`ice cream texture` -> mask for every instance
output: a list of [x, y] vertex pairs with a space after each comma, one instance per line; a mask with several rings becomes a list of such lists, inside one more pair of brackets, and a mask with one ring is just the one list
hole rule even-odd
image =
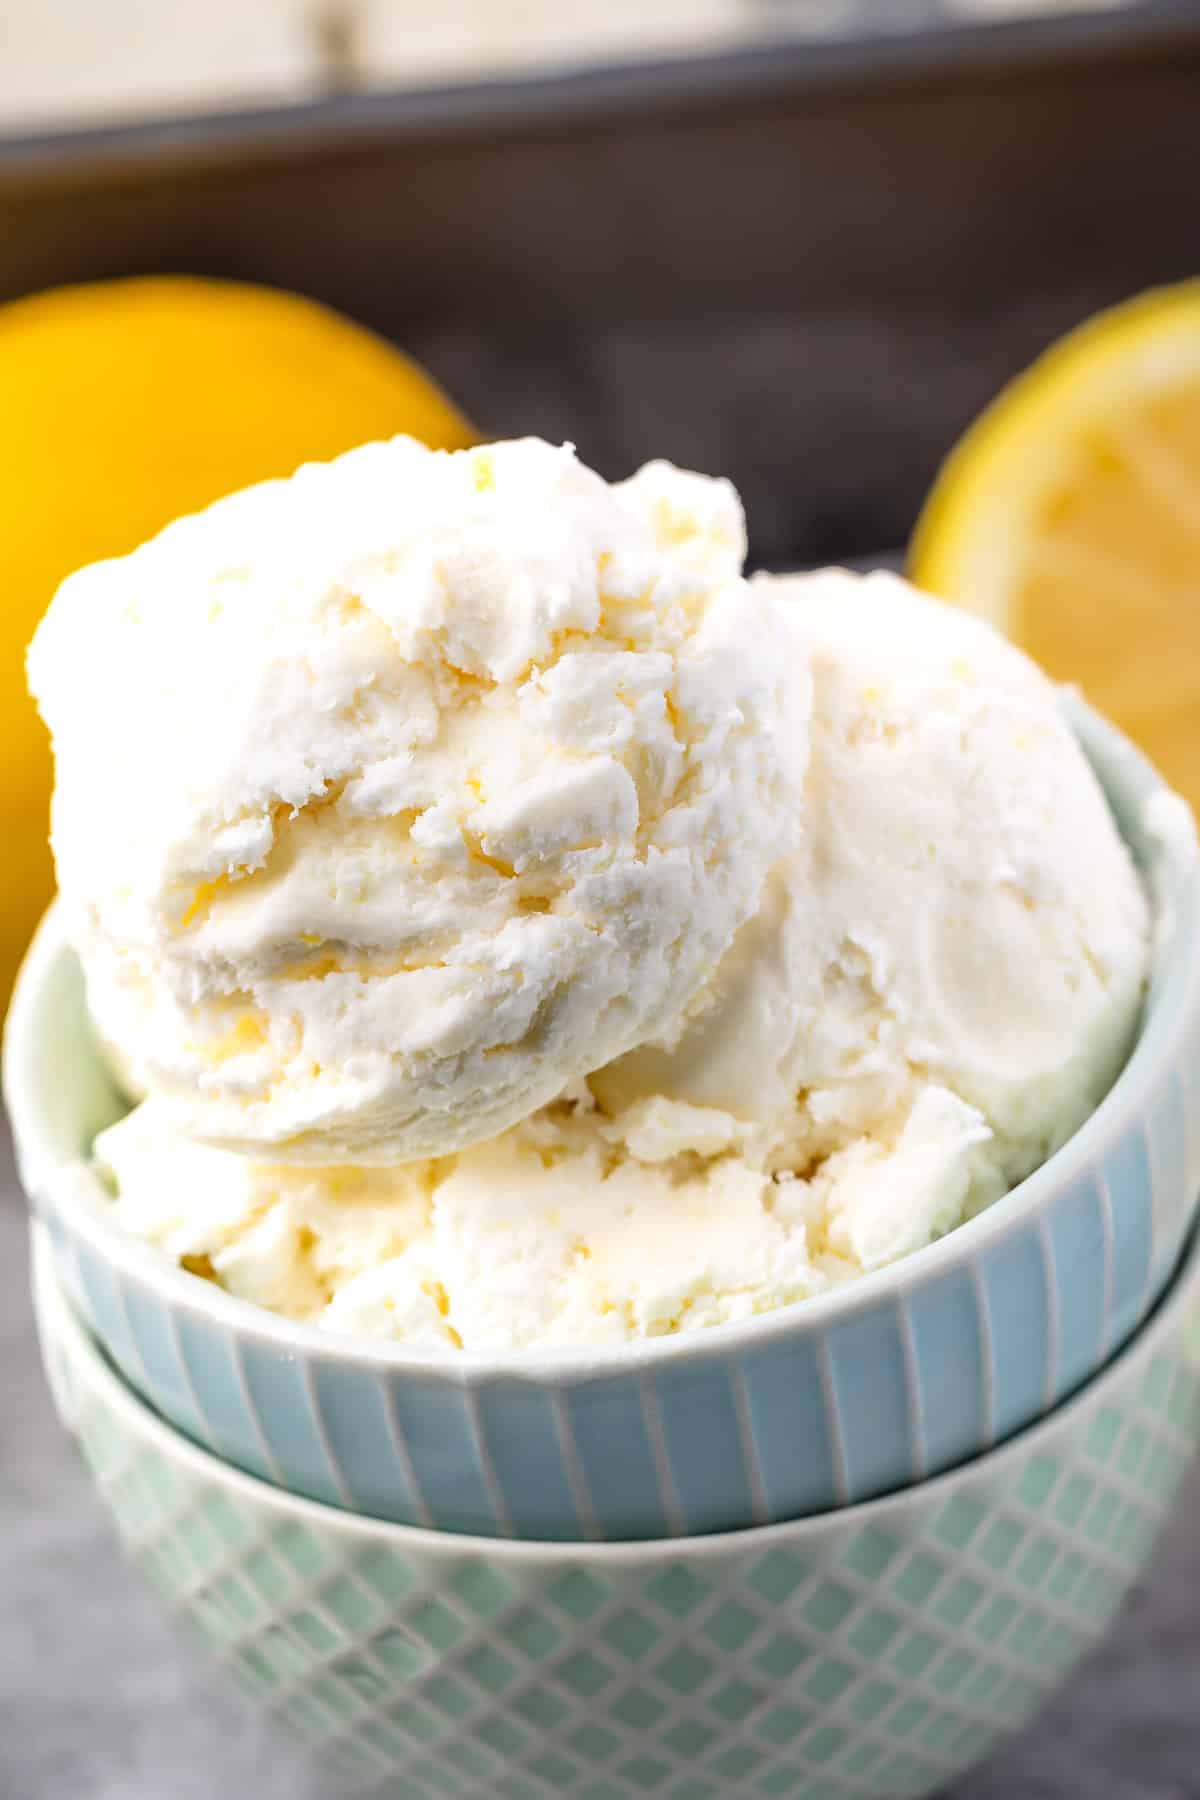
[[1122, 1065], [1136, 1029], [1149, 956], [1149, 903], [1096, 780], [1044, 675], [989, 628], [887, 576], [829, 571], [814, 576], [753, 579], [740, 597], [783, 684], [758, 724], [796, 740], [776, 763], [795, 815], [759, 868], [757, 897], [703, 977], [629, 1048], [562, 1082], [553, 1097], [485, 1140], [387, 1166], [310, 1167], [203, 1143], [181, 1132], [174, 1097], [158, 1092], [96, 1141], [120, 1223], [239, 1296], [330, 1329], [479, 1352], [621, 1342], [735, 1320], [822, 1293], [917, 1250], [1004, 1194], [1052, 1153], [1096, 1107]]
[[130, 556], [84, 569], [61, 587], [29, 651], [30, 682], [55, 741], [52, 843], [68, 929], [82, 956], [93, 1020], [134, 1091], [154, 1094], [179, 1133], [277, 1161], [384, 1163], [455, 1152], [517, 1123], [578, 1079], [641, 1043], [672, 1041], [797, 832], [808, 698], [803, 662], [779, 657], [771, 600], [742, 581], [742, 509], [731, 486], [655, 463], [611, 486], [562, 449], [532, 439], [446, 454], [397, 438], [237, 494], [171, 527]]

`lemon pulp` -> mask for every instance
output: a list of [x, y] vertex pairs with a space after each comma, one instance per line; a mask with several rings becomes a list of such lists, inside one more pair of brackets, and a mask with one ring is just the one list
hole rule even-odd
[[1058, 679], [1077, 683], [1091, 701], [1133, 735], [1174, 785], [1200, 808], [1200, 283], [1154, 293], [1105, 314], [1071, 335], [1007, 389], [948, 458], [915, 532], [910, 571], [921, 586], [990, 616]]

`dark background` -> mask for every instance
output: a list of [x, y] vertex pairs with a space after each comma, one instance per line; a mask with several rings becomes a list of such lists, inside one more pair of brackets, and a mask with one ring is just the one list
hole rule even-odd
[[778, 567], [867, 554], [903, 543], [940, 458], [998, 387], [1068, 326], [1147, 285], [1200, 272], [1200, 3], [1189, 0], [1028, 24], [785, 47], [681, 63], [399, 96], [353, 97], [252, 116], [0, 144], [0, 300], [59, 282], [164, 270], [240, 277], [303, 290], [379, 328], [431, 368], [487, 434], [567, 437], [610, 478], [655, 455], [732, 476], [747, 502], [754, 562]]

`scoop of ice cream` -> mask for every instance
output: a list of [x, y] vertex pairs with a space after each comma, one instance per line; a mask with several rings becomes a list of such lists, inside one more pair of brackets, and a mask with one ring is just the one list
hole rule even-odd
[[832, 573], [756, 584], [766, 603], [787, 608], [795, 655], [812, 675], [812, 718], [801, 837], [767, 872], [758, 906], [666, 1042], [624, 1054], [509, 1131], [452, 1157], [388, 1170], [304, 1170], [265, 1166], [179, 1140], [153, 1101], [103, 1136], [97, 1153], [114, 1181], [121, 1222], [175, 1255], [195, 1258], [233, 1293], [333, 1329], [479, 1349], [619, 1341], [716, 1324], [811, 1296], [912, 1253], [990, 1203], [1033, 1169], [1085, 1119], [1115, 1077], [1135, 1032], [1148, 956], [1148, 902], [1093, 774], [1059, 710], [1057, 691], [1028, 660], [985, 627], [887, 577]]
[[1062, 712], [1056, 688], [1026, 656], [984, 624], [882, 572], [863, 578], [835, 569], [808, 577], [759, 578], [754, 585], [787, 606], [811, 669], [813, 698], [802, 838], [798, 852], [771, 874], [759, 912], [746, 925], [675, 1046], [638, 1049], [592, 1076], [594, 1092], [614, 1112], [653, 1092], [756, 1122], [772, 1137], [771, 1161], [799, 1169], [861, 1137], [893, 1136], [930, 1084], [947, 1090], [975, 1109], [992, 1134], [991, 1157], [1009, 1183], [1023, 1178], [1072, 1133], [1103, 1096], [1127, 1054], [1138, 1016], [1148, 958], [1147, 898], [1094, 775]]
[[56, 745], [53, 845], [68, 927], [82, 956], [93, 1018], [133, 1089], [158, 1095], [175, 1130], [276, 1160], [373, 1162], [443, 1154], [503, 1131], [581, 1076], [639, 1043], [670, 1039], [760, 898], [772, 868], [794, 838], [806, 741], [807, 675], [802, 660], [779, 655], [780, 623], [768, 597], [740, 580], [744, 525], [733, 488], [656, 463], [612, 487], [562, 449], [531, 440], [449, 455], [400, 438], [246, 491], [172, 527], [129, 557], [85, 569], [62, 586], [30, 650], [30, 680]]
[[365, 1169], [267, 1165], [177, 1136], [165, 1127], [158, 1102], [148, 1101], [97, 1139], [96, 1159], [115, 1190], [117, 1222], [243, 1299], [330, 1330], [467, 1350], [502, 1350], [631, 1341], [735, 1320], [828, 1290], [927, 1243], [961, 1219], [972, 1185], [989, 1178], [979, 1115], [944, 1091], [928, 1088], [893, 1145], [862, 1138], [802, 1179], [775, 1178], [720, 1118], [668, 1101], [629, 1120], [607, 1121], [584, 1092], [552, 1105], [495, 1139], [439, 1161]]

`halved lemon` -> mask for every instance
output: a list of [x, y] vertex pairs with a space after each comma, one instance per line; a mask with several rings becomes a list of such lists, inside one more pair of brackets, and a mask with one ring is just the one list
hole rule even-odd
[[1151, 292], [1100, 315], [1066, 337], [1009, 386], [968, 431], [944, 464], [921, 515], [911, 546], [909, 573], [917, 585], [990, 618], [1057, 678], [1072, 682], [1137, 740], [1169, 779], [1200, 809], [1200, 280]]

